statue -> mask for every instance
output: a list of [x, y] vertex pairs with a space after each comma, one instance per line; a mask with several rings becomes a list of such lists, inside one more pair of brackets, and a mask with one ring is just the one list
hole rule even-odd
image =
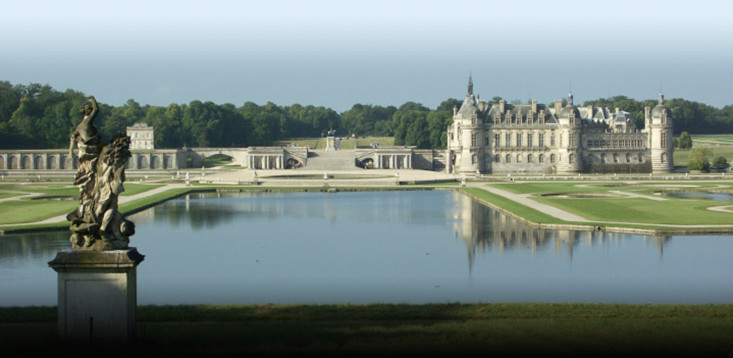
[[122, 134], [116, 135], [109, 144], [103, 145], [92, 122], [99, 109], [94, 96], [88, 96], [92, 106], [86, 105], [81, 108], [83, 119], [70, 136], [70, 155], [76, 142], [80, 161], [74, 183], [80, 190], [79, 207], [67, 215], [67, 220], [71, 221], [70, 230], [72, 234], [70, 239], [73, 250], [94, 250], [98, 251], [126, 249], [129, 243], [129, 236], [134, 235], [134, 223], [124, 218], [118, 210], [118, 195], [124, 191], [123, 183], [125, 179], [124, 169], [131, 154], [129, 150], [130, 138]]

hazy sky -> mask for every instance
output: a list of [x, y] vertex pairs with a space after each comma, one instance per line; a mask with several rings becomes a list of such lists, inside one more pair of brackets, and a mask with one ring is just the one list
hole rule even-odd
[[458, 1], [345, 1], [327, 0], [305, 1], [179, 1], [134, 0], [114, 1], [59, 1], [25, 0], [3, 2], [0, 26], [0, 80], [18, 84], [41, 83], [62, 91], [68, 88], [95, 95], [99, 101], [117, 106], [132, 98], [142, 104], [163, 105], [201, 100], [241, 105], [245, 102], [327, 106], [342, 112], [356, 103], [398, 106], [410, 100], [435, 108], [443, 99], [464, 97], [469, 73], [473, 74], [474, 92], [486, 100], [498, 95], [508, 100], [538, 99], [542, 103], [565, 97], [571, 89], [577, 102], [622, 94], [639, 100], [656, 98], [661, 87], [667, 98], [681, 97], [720, 107], [733, 102], [733, 1], [624, 1]]

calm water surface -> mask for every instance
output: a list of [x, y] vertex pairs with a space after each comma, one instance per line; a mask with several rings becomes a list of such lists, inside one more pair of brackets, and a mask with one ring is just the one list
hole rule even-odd
[[733, 194], [727, 193], [703, 192], [670, 192], [665, 194], [665, 195], [677, 198], [688, 199], [705, 199], [717, 201], [733, 201]]
[[[555, 302], [686, 303], [733, 303], [733, 236], [648, 236], [591, 232], [536, 230], [457, 193], [446, 191], [406, 191], [400, 192], [310, 193], [256, 193], [196, 194], [170, 201], [129, 217], [138, 225], [131, 244], [147, 257], [138, 268], [138, 304], [255, 303], [352, 303], [501, 302], [508, 301]], [[68, 232], [4, 236], [0, 238], [0, 305], [56, 305], [56, 273], [46, 265], [58, 250], [69, 249]]]

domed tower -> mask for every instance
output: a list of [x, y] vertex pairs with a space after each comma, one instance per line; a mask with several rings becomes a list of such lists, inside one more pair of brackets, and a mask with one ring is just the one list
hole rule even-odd
[[458, 173], [475, 173], [478, 171], [483, 173], [492, 171], [491, 170], [489, 161], [484, 160], [485, 126], [487, 125], [484, 120], [485, 114], [480, 107], [484, 107], [477, 100], [473, 93], [473, 84], [471, 76], [469, 76], [468, 88], [468, 92], [459, 110], [454, 109], [453, 122], [447, 130], [448, 142], [447, 148], [449, 164], [449, 172]]
[[674, 167], [673, 158], [673, 125], [669, 110], [664, 104], [664, 96], [660, 92], [658, 105], [649, 112], [649, 107], [645, 107], [645, 124], [649, 133], [648, 144], [650, 151], [652, 170], [653, 173], [668, 173], [672, 171]]
[[558, 124], [559, 133], [558, 146], [559, 160], [557, 166], [557, 174], [567, 174], [578, 173], [582, 167], [579, 148], [581, 128], [582, 121], [579, 110], [574, 106], [572, 92], [568, 96], [568, 104], [562, 109], [558, 115]]

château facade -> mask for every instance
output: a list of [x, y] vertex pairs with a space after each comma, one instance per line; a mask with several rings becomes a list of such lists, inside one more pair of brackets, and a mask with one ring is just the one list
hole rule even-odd
[[660, 92], [658, 105], [653, 108], [645, 107], [645, 128], [637, 129], [630, 113], [616, 109], [612, 113], [607, 107], [575, 106], [571, 93], [565, 106], [558, 99], [549, 107], [532, 100], [530, 104], [508, 104], [504, 101], [491, 105], [474, 97], [472, 80], [469, 76], [468, 92], [460, 108], [454, 109], [453, 122], [447, 129], [446, 171], [453, 173], [475, 174], [520, 173], [568, 174], [596, 172], [613, 173], [636, 173], [641, 172], [668, 173], [673, 170], [673, 130], [671, 118]]

